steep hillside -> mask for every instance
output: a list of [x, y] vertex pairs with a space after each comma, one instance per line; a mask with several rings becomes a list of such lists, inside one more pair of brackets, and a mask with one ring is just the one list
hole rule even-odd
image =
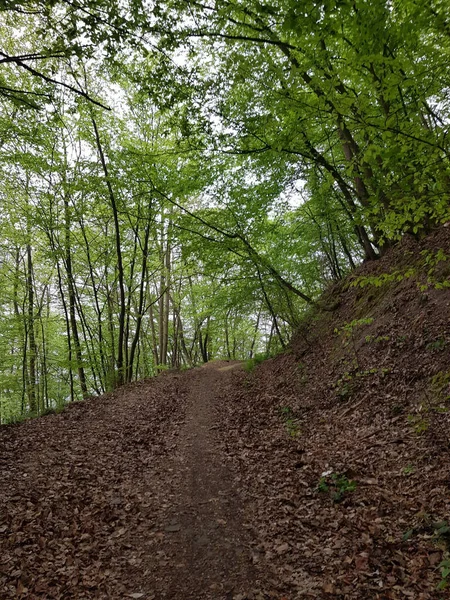
[[420, 243], [409, 237], [378, 262], [365, 264], [348, 280], [328, 291], [327, 303], [339, 303], [334, 312], [316, 312], [303, 324], [289, 351], [258, 366], [252, 373], [236, 373], [220, 404], [226, 435], [223, 440], [240, 469], [240, 484], [246, 492], [247, 512], [258, 515], [257, 527], [262, 538], [255, 552], [255, 561], [270, 559], [287, 598], [319, 597], [364, 598], [448, 598], [446, 562], [450, 548], [450, 254], [450, 230], [444, 227]]

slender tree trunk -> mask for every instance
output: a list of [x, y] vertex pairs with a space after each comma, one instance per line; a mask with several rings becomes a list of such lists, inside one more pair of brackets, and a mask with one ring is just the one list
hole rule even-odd
[[121, 386], [124, 382], [125, 375], [124, 368], [124, 343], [125, 329], [126, 301], [123, 264], [121, 244], [121, 236], [117, 203], [112, 186], [104, 153], [95, 119], [92, 116], [92, 122], [94, 130], [97, 148], [102, 166], [109, 195], [110, 204], [113, 214], [115, 234], [115, 240], [117, 264], [119, 287], [119, 325], [117, 351], [117, 368], [116, 385]]
[[142, 264], [139, 291], [139, 300], [135, 331], [130, 350], [129, 361], [127, 367], [127, 381], [131, 381], [136, 350], [139, 342], [142, 322], [144, 309], [145, 291], [145, 286], [149, 246], [150, 224], [150, 218], [149, 218], [146, 225], [144, 240], [144, 246], [142, 252]]
[[153, 306], [150, 304], [149, 313], [150, 323], [151, 327], [152, 345], [152, 349], [154, 365], [157, 371], [159, 364], [159, 356], [158, 347], [159, 349], [157, 338], [155, 325], [154, 316]]
[[[98, 285], [95, 277], [94, 270], [91, 258], [90, 247], [82, 217], [79, 217], [78, 220], [84, 240], [89, 276], [94, 298], [94, 304], [97, 320], [97, 335], [101, 366], [101, 376], [100, 376], [102, 391], [106, 391], [107, 387], [108, 370], [109, 370], [105, 353], [105, 349], [106, 341], [103, 334], [103, 326], [102, 311], [100, 308], [99, 294]], [[107, 237], [107, 230], [104, 236]]]
[[281, 334], [278, 324], [275, 312], [268, 296], [263, 282], [261, 274], [258, 268], [257, 269], [258, 277], [263, 295], [267, 306], [272, 317], [273, 322], [275, 330], [279, 339], [281, 345], [283, 349], [287, 346], [286, 345]]
[[47, 351], [48, 343], [45, 328], [45, 323], [49, 323], [50, 319], [50, 298], [48, 285], [46, 287], [45, 293], [46, 299], [46, 313], [45, 322], [42, 317], [42, 309], [40, 312], [40, 323], [42, 339], [42, 354], [41, 377], [42, 390], [41, 394], [42, 404], [42, 411], [49, 408], [48, 381]]
[[256, 343], [257, 333], [258, 333], [260, 320], [261, 314], [261, 308], [258, 312], [257, 319], [255, 326], [255, 328], [249, 353], [249, 358], [252, 359], [253, 357], [254, 348]]
[[[161, 365], [166, 365], [168, 357], [169, 324], [170, 310], [170, 281], [171, 259], [170, 234], [170, 221], [165, 231], [165, 219], [163, 213], [161, 229], [161, 267], [160, 286], [159, 293], [160, 297], [159, 302], [159, 361]], [[164, 238], [166, 234], [166, 241]]]
[[[129, 272], [128, 298], [126, 304], [125, 334], [124, 335], [124, 361], [125, 381], [131, 381], [132, 377], [133, 368], [129, 353], [130, 326], [131, 318], [131, 308], [134, 291], [134, 278], [137, 259], [137, 253], [139, 238], [139, 221], [134, 230], [134, 235], [133, 252]], [[142, 284], [142, 277], [141, 281], [140, 288]]]
[[88, 394], [81, 347], [76, 316], [76, 300], [75, 285], [72, 264], [71, 239], [70, 233], [71, 225], [70, 209], [68, 199], [64, 196], [65, 233], [65, 264], [67, 276], [68, 293], [69, 301], [69, 311], [70, 321], [77, 362], [78, 376], [83, 399], [87, 398]]
[[226, 313], [225, 318], [225, 341], [227, 356], [229, 360], [231, 360], [231, 356], [229, 338], [229, 317], [231, 313], [231, 308], [229, 308]]
[[33, 276], [32, 250], [30, 244], [27, 244], [27, 283], [28, 305], [28, 337], [29, 343], [28, 366], [29, 370], [28, 385], [28, 396], [30, 412], [35, 413], [37, 409], [36, 388], [36, 365], [37, 351], [34, 328], [34, 299]]
[[27, 333], [27, 326], [26, 317], [23, 310], [21, 315], [21, 312], [19, 308], [18, 293], [21, 257], [20, 254], [20, 248], [17, 246], [15, 254], [15, 265], [13, 289], [13, 301], [14, 313], [17, 321], [19, 336], [18, 344], [22, 355], [22, 376], [21, 399], [21, 413], [25, 413], [25, 397], [27, 393], [27, 346], [28, 342]]
[[58, 260], [56, 264], [57, 268], [58, 280], [58, 285], [62, 304], [65, 317], [65, 322], [67, 339], [68, 349], [68, 369], [69, 373], [70, 395], [70, 399], [72, 402], [75, 400], [74, 387], [73, 375], [72, 368], [72, 343], [71, 336], [70, 321], [63, 287], [62, 280], [61, 270], [60, 265]]

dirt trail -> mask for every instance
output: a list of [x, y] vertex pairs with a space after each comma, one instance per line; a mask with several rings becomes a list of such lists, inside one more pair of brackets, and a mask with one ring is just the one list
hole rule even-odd
[[240, 593], [244, 594], [251, 589], [254, 575], [249, 560], [247, 535], [242, 522], [239, 493], [233, 486], [226, 458], [221, 451], [214, 433], [220, 427], [214, 408], [216, 393], [226, 375], [218, 370], [218, 366], [200, 369], [191, 375], [187, 401], [185, 423], [180, 432], [180, 443], [173, 462], [173, 471], [176, 475], [171, 483], [177, 482], [171, 517], [165, 531], [172, 532], [172, 536], [166, 536], [162, 544], [163, 552], [172, 559], [171, 563], [177, 570], [177, 576], [173, 578], [173, 572], [163, 572], [163, 584], [159, 590], [160, 596], [173, 599], [198, 598], [233, 598]]
[[265, 598], [257, 589], [262, 585], [252, 561], [250, 529], [243, 520], [242, 500], [234, 483], [237, 475], [216, 435], [221, 427], [214, 404], [224, 384], [232, 375], [228, 364], [215, 363], [183, 374], [166, 374], [156, 380], [138, 383], [109, 396], [74, 405], [62, 414], [50, 416], [0, 430], [0, 598], [53, 599], [128, 598], [186, 600]]

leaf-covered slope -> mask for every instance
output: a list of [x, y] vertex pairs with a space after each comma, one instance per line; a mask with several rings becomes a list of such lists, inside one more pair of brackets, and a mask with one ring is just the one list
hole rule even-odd
[[314, 314], [298, 333], [288, 352], [259, 366], [252, 374], [236, 373], [233, 384], [223, 392], [227, 399], [222, 405], [226, 443], [240, 467], [248, 502], [247, 511], [257, 515], [261, 541], [255, 552], [256, 560], [271, 560], [286, 597], [395, 598], [448, 598], [445, 586], [448, 579], [450, 504], [450, 292], [448, 288], [450, 265], [450, 231], [444, 227], [419, 243], [409, 237], [378, 262], [364, 264], [352, 277], [328, 293], [340, 306], [332, 313]]

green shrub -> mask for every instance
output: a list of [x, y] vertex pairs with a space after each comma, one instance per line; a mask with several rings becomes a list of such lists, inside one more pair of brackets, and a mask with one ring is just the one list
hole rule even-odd
[[265, 354], [257, 354], [252, 358], [247, 360], [244, 365], [244, 368], [246, 372], [250, 373], [261, 363], [266, 360], [269, 356]]

